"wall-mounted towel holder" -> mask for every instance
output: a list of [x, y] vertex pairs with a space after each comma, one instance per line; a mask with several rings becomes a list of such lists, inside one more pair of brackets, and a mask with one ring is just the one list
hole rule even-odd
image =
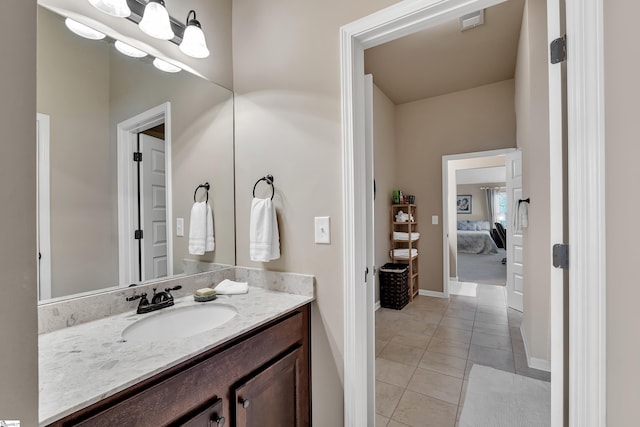
[[530, 204], [530, 198], [526, 198], [528, 199], [519, 199], [518, 201], [518, 205], [519, 205], [524, 202]]
[[208, 193], [210, 189], [210, 184], [207, 182], [204, 183], [206, 184], [202, 184], [198, 186], [195, 190], [194, 195], [194, 203], [197, 202], [196, 196], [198, 191], [200, 188], [204, 188], [206, 191], [206, 198], [205, 202], [209, 203], [208, 202]]
[[273, 175], [269, 174], [257, 180], [253, 188], [253, 196], [255, 199], [255, 190], [259, 182], [264, 181], [271, 186], [272, 190], [272, 194], [271, 199], [272, 201], [275, 193], [275, 188], [273, 184], [274, 180], [274, 179]]

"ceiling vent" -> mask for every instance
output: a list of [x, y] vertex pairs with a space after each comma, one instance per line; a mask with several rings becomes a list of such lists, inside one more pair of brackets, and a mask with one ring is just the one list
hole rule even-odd
[[478, 11], [467, 14], [459, 18], [460, 26], [460, 31], [463, 31], [474, 28], [483, 24], [484, 22], [484, 9], [479, 11]]

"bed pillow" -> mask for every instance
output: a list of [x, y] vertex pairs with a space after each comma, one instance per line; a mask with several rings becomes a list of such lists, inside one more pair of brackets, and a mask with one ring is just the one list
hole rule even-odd
[[489, 221], [476, 221], [476, 230], [479, 231], [490, 231], [491, 229]]
[[457, 229], [463, 231], [476, 231], [476, 227], [477, 227], [474, 221], [466, 220], [458, 220], [457, 223]]

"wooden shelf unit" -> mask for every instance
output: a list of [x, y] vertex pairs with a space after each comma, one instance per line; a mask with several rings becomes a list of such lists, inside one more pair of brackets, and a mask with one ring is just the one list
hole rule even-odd
[[[399, 257], [395, 256], [394, 249], [408, 249], [410, 254], [414, 248], [418, 254], [418, 243], [419, 239], [413, 239], [412, 234], [417, 233], [418, 224], [417, 219], [417, 206], [413, 204], [393, 204], [391, 207], [391, 233], [390, 237], [391, 243], [391, 247], [390, 258], [393, 263], [401, 263], [408, 264], [408, 278], [409, 300], [412, 301], [419, 292], [419, 282], [418, 259], [419, 254], [409, 258]], [[401, 222], [397, 222], [395, 218], [399, 210], [409, 215], [410, 220], [412, 216], [415, 221]], [[399, 232], [408, 233], [409, 240], [398, 240], [394, 238], [394, 232]]]

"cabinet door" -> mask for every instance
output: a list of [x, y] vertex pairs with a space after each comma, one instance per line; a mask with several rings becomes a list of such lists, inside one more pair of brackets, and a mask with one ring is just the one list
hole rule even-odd
[[309, 426], [309, 414], [308, 403], [300, 393], [304, 388], [301, 373], [302, 353], [300, 347], [269, 365], [243, 384], [235, 388], [234, 395], [236, 406], [236, 427], [278, 427]]
[[207, 403], [201, 407], [182, 417], [180, 419], [169, 424], [169, 427], [221, 427], [225, 426], [226, 419], [222, 415], [223, 410], [222, 405], [222, 399], [216, 399], [211, 402]]

